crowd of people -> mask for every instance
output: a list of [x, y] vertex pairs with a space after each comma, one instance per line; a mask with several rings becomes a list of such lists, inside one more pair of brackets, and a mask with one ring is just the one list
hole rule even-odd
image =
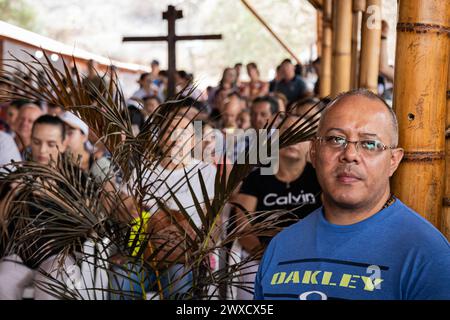
[[[177, 128], [187, 129], [190, 133], [179, 138], [172, 147], [181, 158], [163, 158], [154, 171], [144, 177], [152, 187], [152, 197], [145, 200], [145, 210], [155, 215], [160, 209], [158, 198], [171, 210], [186, 209], [196, 227], [201, 228], [202, 220], [198, 214], [197, 202], [205, 209], [204, 188], [210, 201], [214, 198], [215, 178], [222, 155], [216, 144], [230, 134], [239, 134], [249, 129], [286, 131], [294, 126], [305, 117], [311, 128], [318, 125], [316, 138], [292, 144], [279, 152], [278, 170], [271, 175], [263, 174], [261, 167], [257, 167], [243, 180], [230, 199], [231, 205], [220, 223], [231, 225], [230, 219], [248, 234], [237, 240], [230, 249], [243, 260], [250, 256], [254, 257], [239, 279], [246, 287], [233, 292], [232, 298], [253, 299], [253, 290], [257, 299], [280, 298], [305, 299], [309, 297], [351, 299], [404, 299], [449, 298], [450, 266], [449, 244], [436, 229], [391, 194], [388, 182], [403, 157], [403, 150], [398, 147], [398, 129], [394, 113], [381, 97], [367, 91], [358, 90], [327, 100], [319, 100], [320, 76], [320, 58], [307, 67], [295, 65], [287, 58], [277, 65], [275, 79], [264, 81], [255, 62], [245, 64], [249, 81], [242, 81], [242, 63], [224, 69], [220, 81], [203, 92], [196, 88], [194, 76], [184, 71], [177, 71], [176, 78], [177, 93], [187, 106], [168, 126], [173, 133]], [[88, 125], [73, 113], [58, 106], [31, 100], [13, 100], [0, 105], [0, 165], [16, 161], [31, 161], [50, 166], [63, 153], [77, 159], [80, 169], [101, 180], [109, 179], [112, 165], [108, 152], [90, 132]], [[151, 72], [140, 74], [138, 81], [139, 88], [126, 100], [134, 135], [138, 134], [167, 99], [167, 72], [159, 69], [159, 61], [151, 62]], [[0, 297], [21, 299], [26, 282], [15, 272], [13, 277], [0, 265]], [[155, 276], [153, 271], [131, 268], [136, 275], [144, 273], [145, 286], [139, 288], [120, 276], [112, 284], [113, 290], [131, 290], [140, 298], [145, 290], [152, 291], [151, 281]], [[173, 290], [182, 295], [188, 291], [192, 277], [180, 262], [167, 271], [168, 278], [184, 273], [182, 281], [163, 292], [168, 298]], [[193, 124], [199, 120], [203, 130], [202, 148], [213, 150], [214, 159], [196, 158], [190, 154], [195, 145]], [[261, 236], [252, 234], [252, 223], [282, 218], [284, 231]], [[91, 70], [84, 80], [98, 87], [103, 86], [100, 78]], [[227, 268], [233, 261], [221, 262], [216, 255], [211, 257], [215, 268]], [[0, 78], [0, 91], [9, 91], [9, 79]], [[316, 73], [317, 83], [308, 83], [304, 77], [309, 72]], [[34, 298], [52, 298], [37, 288]], [[236, 152], [246, 149], [251, 142], [244, 139], [244, 146]], [[230, 166], [234, 165], [236, 158], [228, 154]], [[26, 264], [30, 269], [38, 269], [40, 265]], [[258, 214], [269, 211], [277, 214], [267, 216]], [[373, 279], [370, 270], [381, 272]], [[168, 189], [178, 195], [175, 202]], [[169, 137], [161, 136], [159, 141], [167, 141]], [[21, 269], [20, 273], [29, 278], [29, 274]], [[193, 200], [191, 190], [199, 196]], [[7, 218], [0, 212], [0, 219]]]
[[[178, 71], [176, 75], [176, 86], [179, 96], [185, 99], [186, 108], [180, 113], [180, 120], [171, 124], [171, 132], [182, 126], [186, 128], [196, 120], [201, 121], [205, 135], [201, 145], [206, 149], [210, 149], [213, 154], [217, 151], [215, 147], [217, 135], [213, 137], [212, 131], [221, 135], [232, 133], [236, 130], [253, 128], [261, 130], [270, 124], [279, 113], [284, 113], [294, 105], [292, 116], [299, 116], [300, 105], [311, 106], [318, 101], [313, 97], [301, 75], [295, 72], [295, 66], [287, 58], [280, 65], [276, 81], [270, 84], [261, 80], [257, 65], [252, 62], [247, 64], [247, 70], [250, 81], [246, 82], [240, 80], [241, 64], [225, 69], [221, 79], [216, 87], [210, 87], [203, 93], [195, 87], [192, 75], [184, 71]], [[91, 132], [87, 124], [72, 112], [47, 102], [23, 99], [15, 99], [1, 104], [0, 159], [1, 166], [12, 162], [29, 161], [54, 167], [60, 153], [73, 158], [78, 164], [82, 171], [93, 176], [100, 181], [107, 179], [112, 165], [109, 153], [101, 142]], [[164, 160], [146, 179], [152, 181], [166, 175], [165, 184], [153, 189], [153, 194], [159, 194], [163, 199], [168, 193], [167, 189], [176, 190], [177, 200], [191, 213], [196, 226], [201, 227], [201, 219], [196, 215], [186, 182], [180, 183], [183, 178], [189, 179], [189, 184], [197, 191], [201, 190], [197, 169], [201, 169], [211, 200], [214, 195], [214, 181], [217, 165], [221, 161], [219, 153], [209, 163], [203, 159], [185, 158], [193, 144], [188, 142], [189, 148], [183, 154], [183, 158], [175, 164], [174, 159]], [[167, 100], [167, 73], [159, 69], [159, 64], [156, 60], [151, 62], [151, 72], [140, 74], [138, 81], [139, 88], [126, 100], [134, 135], [138, 135], [148, 119], [154, 115], [160, 105]], [[106, 80], [95, 70], [95, 61], [90, 61], [86, 75], [82, 79], [82, 86], [88, 91], [93, 85], [100, 91], [107, 87]], [[306, 148], [289, 147], [286, 152], [294, 159], [300, 159], [303, 164], [297, 169], [295, 180], [301, 176], [306, 159]], [[318, 189], [310, 190], [304, 186], [295, 186], [293, 195], [302, 199], [299, 192], [314, 193], [312, 202], [316, 203]], [[0, 89], [4, 95], [14, 89], [9, 78], [3, 75], [0, 82]], [[17, 288], [8, 292], [10, 297], [20, 298], [23, 288]], [[169, 197], [164, 200], [169, 208], [177, 210], [177, 204]], [[146, 209], [150, 212], [159, 210], [156, 203], [146, 203]], [[35, 297], [43, 299], [51, 297], [36, 289]], [[39, 269], [46, 264], [26, 263], [32, 269]], [[3, 191], [2, 208], [6, 208], [6, 193]], [[301, 201], [289, 203], [291, 207], [301, 205]], [[185, 170], [192, 172], [191, 176], [184, 177]], [[214, 264], [219, 267], [218, 257], [210, 257], [216, 260]], [[116, 287], [127, 286], [119, 281]], [[187, 140], [181, 142], [184, 149]], [[283, 197], [284, 191], [277, 197]], [[249, 206], [249, 211], [256, 209]]]

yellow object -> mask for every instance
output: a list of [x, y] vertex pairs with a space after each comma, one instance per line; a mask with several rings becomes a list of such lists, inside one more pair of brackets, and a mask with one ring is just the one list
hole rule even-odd
[[132, 254], [132, 256], [137, 256], [138, 253], [140, 249], [142, 242], [145, 240], [146, 234], [145, 235], [146, 226], [151, 216], [150, 212], [146, 211], [143, 211], [141, 215], [133, 219], [131, 223], [132, 223], [131, 229], [132, 229], [130, 234], [129, 245], [131, 247], [137, 236], [138, 240]]

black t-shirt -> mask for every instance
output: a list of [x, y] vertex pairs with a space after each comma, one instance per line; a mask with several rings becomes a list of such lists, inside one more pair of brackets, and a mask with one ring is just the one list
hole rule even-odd
[[209, 117], [211, 121], [216, 121], [220, 120], [221, 116], [221, 113], [217, 108], [213, 108]]
[[[283, 219], [287, 218], [291, 219], [280, 225], [284, 227], [288, 226], [296, 222], [295, 218], [302, 219], [322, 205], [320, 195], [321, 189], [317, 179], [315, 171], [311, 164], [307, 163], [302, 174], [295, 180], [289, 183], [281, 181], [274, 175], [261, 175], [260, 169], [255, 170], [244, 180], [239, 193], [250, 195], [257, 198], [257, 202], [256, 211], [268, 211], [284, 209], [291, 212], [281, 216], [277, 219]], [[266, 219], [267, 215], [262, 217], [256, 217], [254, 221], [259, 222]]]

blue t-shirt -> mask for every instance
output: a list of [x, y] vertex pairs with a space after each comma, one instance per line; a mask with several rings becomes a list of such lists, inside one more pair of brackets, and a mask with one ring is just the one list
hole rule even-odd
[[421, 299], [450, 299], [450, 244], [440, 232], [430, 223], [397, 199], [393, 204], [365, 220], [352, 225], [343, 226], [331, 224], [324, 218], [323, 209], [319, 208], [304, 219], [281, 232], [272, 240], [265, 253], [256, 276], [255, 291], [255, 299], [291, 299], [295, 300], [342, 299], [404, 299], [408, 300]]

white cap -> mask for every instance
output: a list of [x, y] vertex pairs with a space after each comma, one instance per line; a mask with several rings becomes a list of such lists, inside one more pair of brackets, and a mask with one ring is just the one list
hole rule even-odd
[[80, 129], [82, 133], [86, 136], [88, 136], [89, 132], [89, 128], [87, 124], [71, 112], [67, 111], [66, 111], [59, 115], [59, 118], [64, 122], [71, 127]]
[[142, 103], [141, 103], [136, 99], [138, 98], [130, 98], [126, 101], [127, 107], [131, 105], [132, 106], [136, 107], [139, 110], [143, 109]]

